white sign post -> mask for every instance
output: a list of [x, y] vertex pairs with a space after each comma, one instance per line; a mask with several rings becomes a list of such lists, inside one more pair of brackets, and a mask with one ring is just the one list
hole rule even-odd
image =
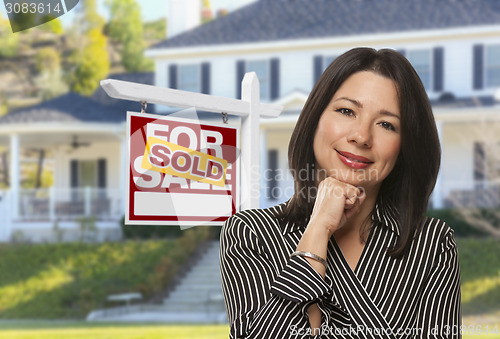
[[260, 117], [278, 117], [282, 110], [281, 106], [260, 103], [260, 99], [258, 78], [254, 72], [245, 74], [242, 84], [242, 100], [226, 98], [191, 92], [129, 82], [111, 79], [102, 80], [100, 84], [110, 97], [148, 103], [186, 108], [194, 108], [198, 110], [219, 113], [225, 113], [242, 117], [241, 128], [241, 187], [240, 194], [241, 210], [259, 207], [260, 189], [260, 128], [259, 123]]

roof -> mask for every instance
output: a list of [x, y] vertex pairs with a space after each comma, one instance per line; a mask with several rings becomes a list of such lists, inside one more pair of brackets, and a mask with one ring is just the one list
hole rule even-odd
[[486, 107], [494, 107], [498, 105], [498, 101], [495, 100], [494, 96], [483, 96], [465, 97], [457, 98], [452, 94], [447, 92], [442, 94], [439, 98], [435, 100], [431, 100], [431, 104], [433, 108], [463, 108]]
[[260, 0], [213, 21], [154, 45], [150, 49], [260, 42], [282, 40], [320, 38], [369, 34], [479, 26], [500, 25], [500, 1], [496, 0], [347, 0]]
[[[61, 123], [78, 122], [117, 123], [126, 121], [126, 111], [140, 111], [140, 104], [136, 102], [116, 99], [109, 97], [100, 86], [91, 97], [85, 97], [73, 92], [68, 93], [33, 106], [21, 108], [11, 111], [4, 116], [0, 117], [0, 125], [5, 124], [15, 124], [59, 122]], [[154, 73], [124, 73], [111, 75], [110, 74], [109, 78], [154, 85]], [[150, 105], [147, 110], [153, 110]]]

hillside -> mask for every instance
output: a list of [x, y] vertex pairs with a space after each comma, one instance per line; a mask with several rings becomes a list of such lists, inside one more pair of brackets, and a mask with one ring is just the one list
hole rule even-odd
[[[74, 61], [74, 55], [80, 53], [82, 36], [72, 27], [60, 33], [54, 32], [41, 26], [17, 33], [12, 38], [16, 47], [10, 47], [15, 50], [6, 52], [6, 45], [0, 46], [0, 115], [4, 114], [13, 109], [20, 107], [34, 105], [45, 99], [65, 93], [69, 90], [68, 82], [75, 68]], [[146, 47], [151, 45], [165, 38], [166, 24], [164, 19], [153, 22], [144, 23], [144, 41]], [[119, 52], [120, 47], [108, 37], [107, 42], [107, 49], [110, 60], [110, 73], [119, 73], [124, 72]], [[14, 35], [7, 28], [3, 19], [0, 29], [0, 34], [7, 34]]]

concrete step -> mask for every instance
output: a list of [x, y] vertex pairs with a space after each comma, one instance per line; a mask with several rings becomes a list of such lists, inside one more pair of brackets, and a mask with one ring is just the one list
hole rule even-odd
[[164, 300], [163, 305], [168, 312], [182, 312], [201, 313], [206, 312], [210, 313], [217, 312], [225, 312], [225, 309], [222, 297], [219, 257], [219, 241], [214, 241], [207, 249], [195, 266], [188, 272], [173, 291]]
[[213, 241], [207, 248], [198, 261], [164, 300], [162, 305], [133, 305], [102, 310], [96, 310], [90, 313], [87, 320], [94, 321], [118, 321], [131, 322], [138, 321], [173, 323], [227, 323], [227, 319], [222, 294], [219, 258], [219, 241]]

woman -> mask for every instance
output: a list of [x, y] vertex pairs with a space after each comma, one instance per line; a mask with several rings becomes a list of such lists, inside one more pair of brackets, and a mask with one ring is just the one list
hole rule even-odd
[[[288, 202], [268, 209], [243, 211], [229, 218], [224, 225], [221, 234], [221, 273], [231, 338], [303, 338], [311, 335], [338, 338], [455, 338], [461, 322], [458, 256], [452, 230], [442, 221], [425, 217], [427, 204], [438, 174], [440, 159], [440, 146], [429, 100], [418, 76], [408, 61], [396, 51], [358, 48], [344, 53], [327, 68], [313, 89], [298, 120], [289, 144], [289, 165], [295, 181], [295, 193]], [[313, 173], [304, 177], [303, 172], [312, 169]]]

